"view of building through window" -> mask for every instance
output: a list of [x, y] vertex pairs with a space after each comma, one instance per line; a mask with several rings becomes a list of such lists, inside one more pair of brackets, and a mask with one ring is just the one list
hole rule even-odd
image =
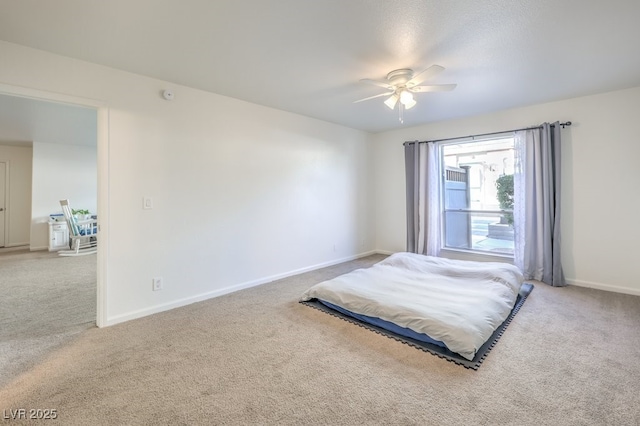
[[443, 184], [444, 204], [444, 247], [453, 248], [486, 252], [503, 255], [512, 255], [514, 250], [513, 225], [513, 213], [514, 138], [502, 138], [489, 140], [444, 144], [442, 148], [443, 167], [445, 171]]

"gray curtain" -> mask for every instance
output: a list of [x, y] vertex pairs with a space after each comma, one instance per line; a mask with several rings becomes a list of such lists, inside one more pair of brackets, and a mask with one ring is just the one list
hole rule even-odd
[[561, 211], [561, 176], [560, 171], [561, 149], [561, 128], [558, 121], [552, 125], [545, 123], [540, 128], [521, 132], [522, 142], [520, 149], [524, 190], [521, 198], [524, 202], [522, 228], [524, 233], [522, 247], [515, 247], [520, 250], [522, 264], [520, 266], [526, 279], [535, 279], [553, 286], [566, 286], [561, 261], [561, 231], [560, 227]]
[[418, 211], [419, 207], [420, 192], [419, 177], [419, 143], [405, 143], [404, 147], [405, 155], [406, 191], [407, 236], [407, 252], [418, 253], [418, 234], [420, 227], [418, 220], [420, 215]]
[[440, 251], [440, 219], [441, 213], [439, 208], [440, 186], [439, 177], [440, 163], [439, 150], [434, 143], [405, 143], [405, 152], [407, 231], [407, 251], [432, 256], [438, 256]]

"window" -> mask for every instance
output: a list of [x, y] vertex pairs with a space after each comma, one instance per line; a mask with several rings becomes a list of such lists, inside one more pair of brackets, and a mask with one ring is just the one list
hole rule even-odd
[[443, 175], [441, 192], [444, 212], [442, 223], [443, 248], [463, 250], [507, 256], [514, 256], [513, 206], [514, 140], [511, 136], [487, 140], [464, 142], [450, 142], [440, 145]]

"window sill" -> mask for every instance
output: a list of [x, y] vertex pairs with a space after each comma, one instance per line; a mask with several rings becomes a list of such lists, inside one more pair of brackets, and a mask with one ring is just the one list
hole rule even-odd
[[509, 255], [482, 253], [475, 251], [460, 250], [460, 249], [443, 248], [440, 252], [440, 257], [459, 260], [479, 261], [490, 262], [500, 262], [513, 264], [514, 260], [513, 256]]

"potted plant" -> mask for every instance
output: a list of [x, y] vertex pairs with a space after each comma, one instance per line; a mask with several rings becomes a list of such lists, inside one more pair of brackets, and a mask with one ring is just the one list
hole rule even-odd
[[89, 210], [85, 209], [72, 209], [72, 213], [76, 219], [77, 220], [86, 220], [91, 219], [91, 216]]
[[504, 240], [513, 240], [514, 236], [514, 231], [513, 227], [514, 221], [514, 217], [512, 211], [514, 204], [514, 192], [513, 175], [501, 175], [496, 181], [497, 197], [500, 209], [505, 210], [511, 210], [511, 211], [503, 213], [500, 219], [500, 223], [488, 224], [488, 237], [490, 238]]
[[[501, 175], [496, 181], [497, 196], [500, 208], [503, 210], [513, 210], [514, 204], [514, 183], [513, 174], [508, 175]], [[513, 212], [507, 212], [502, 217], [500, 223], [511, 225], [513, 225], [514, 221]]]

